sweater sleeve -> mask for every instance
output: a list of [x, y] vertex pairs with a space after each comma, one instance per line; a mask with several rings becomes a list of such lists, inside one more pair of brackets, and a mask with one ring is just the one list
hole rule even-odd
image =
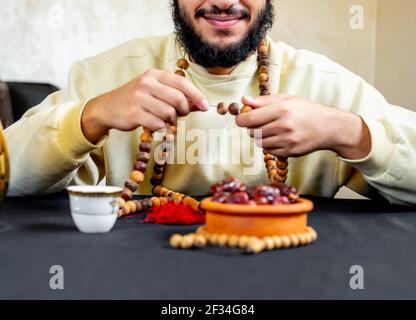
[[77, 63], [71, 69], [68, 88], [50, 95], [39, 105], [28, 110], [22, 118], [5, 131], [5, 136], [9, 151], [10, 163], [10, 179], [9, 196], [22, 196], [34, 194], [44, 194], [61, 191], [73, 181], [80, 184], [86, 183], [91, 184], [97, 184], [104, 178], [104, 167], [101, 149], [106, 140], [106, 136], [96, 144], [90, 143], [85, 137], [81, 128], [81, 115], [86, 104], [94, 95], [86, 73], [81, 63]]
[[364, 121], [367, 125], [370, 131], [372, 142], [372, 149], [368, 156], [363, 159], [356, 160], [340, 159], [351, 166], [362, 174], [366, 182], [375, 189], [385, 198], [391, 203], [398, 204], [407, 204], [416, 205], [416, 113], [398, 106], [391, 105], [385, 99], [377, 90], [362, 80], [357, 90], [354, 103], [351, 111], [361, 116]]

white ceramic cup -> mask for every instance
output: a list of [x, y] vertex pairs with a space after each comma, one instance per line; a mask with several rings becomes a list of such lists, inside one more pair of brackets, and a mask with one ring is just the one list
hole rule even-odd
[[82, 233], [105, 233], [110, 231], [113, 227], [118, 217], [118, 212], [119, 206], [118, 199], [122, 192], [122, 188], [106, 186], [71, 186], [67, 188], [69, 194], [70, 200], [71, 215], [76, 226]]

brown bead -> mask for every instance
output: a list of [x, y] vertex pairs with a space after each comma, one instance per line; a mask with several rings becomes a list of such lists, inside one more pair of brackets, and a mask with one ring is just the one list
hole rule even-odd
[[262, 55], [268, 55], [268, 53], [269, 51], [267, 46], [265, 45], [261, 45], [258, 50], [259, 54]]
[[276, 160], [276, 164], [279, 169], [283, 170], [287, 168], [288, 168], [288, 162], [286, 161], [282, 161], [278, 160], [277, 162]]
[[223, 115], [225, 115], [228, 111], [228, 107], [223, 103], [219, 103], [217, 107], [217, 110], [218, 114]]
[[187, 60], [183, 58], [179, 59], [177, 63], [177, 67], [183, 69], [187, 69], [189, 66], [189, 64]]
[[180, 69], [178, 70], [176, 70], [175, 73], [177, 75], [184, 77], [186, 76], [184, 71]]
[[144, 176], [143, 172], [136, 170], [135, 170], [131, 172], [130, 179], [139, 184], [143, 182], [144, 180]]
[[240, 108], [238, 104], [236, 103], [232, 103], [231, 105], [230, 103], [229, 110], [230, 114], [236, 116], [239, 114], [240, 110]]
[[153, 178], [159, 180], [163, 180], [164, 176], [164, 173], [159, 173], [161, 174], [155, 174], [154, 173]]
[[158, 165], [156, 164], [153, 168], [154, 173], [159, 174], [163, 173], [164, 171], [165, 173], [165, 167], [160, 165]]
[[143, 132], [151, 134], [153, 134], [153, 131], [151, 129], [144, 127], [143, 130]]
[[269, 72], [269, 67], [267, 66], [260, 66], [258, 70], [260, 74], [263, 73], [264, 73], [268, 74]]
[[261, 58], [259, 61], [260, 66], [269, 66], [270, 64], [270, 60], [267, 58]]
[[136, 210], [138, 212], [142, 211], [143, 210], [142, 203], [143, 202], [135, 200]]
[[132, 200], [133, 196], [133, 195], [132, 191], [126, 188], [124, 188], [122, 194], [119, 196], [126, 201], [128, 201]]
[[137, 191], [138, 187], [138, 184], [135, 182], [131, 180], [127, 180], [125, 183], [125, 188], [126, 188], [133, 192]]
[[183, 237], [179, 234], [173, 234], [175, 235], [171, 235], [173, 236], [171, 237], [169, 242], [171, 247], [176, 249], [180, 247], [182, 240]]
[[141, 134], [140, 138], [141, 142], [151, 143], [153, 141], [153, 137], [152, 134], [144, 132], [144, 133]]
[[152, 177], [150, 180], [150, 183], [153, 185], [161, 185], [162, 181], [163, 180], [159, 180]]
[[119, 216], [121, 217], [126, 216], [130, 214], [130, 208], [128, 204], [127, 203], [125, 204], [124, 205], [120, 207], [119, 212]]
[[266, 96], [270, 95], [270, 91], [266, 89], [262, 90], [261, 89], [260, 95], [262, 96]]
[[259, 88], [261, 89], [259, 90], [269, 90], [270, 87], [268, 82], [260, 82]]
[[139, 144], [139, 150], [142, 152], [150, 153], [151, 151], [151, 147], [152, 147], [151, 143], [145, 142], [143, 142]]
[[147, 208], [152, 208], [153, 204], [153, 203], [150, 198], [148, 198], [144, 200], [145, 205], [146, 203]]
[[250, 106], [244, 106], [241, 110], [242, 115], [243, 113], [247, 113], [253, 110], [252, 109]]
[[260, 83], [267, 82], [269, 79], [269, 75], [265, 73], [261, 73], [258, 78], [258, 79]]
[[150, 154], [146, 152], [139, 152], [137, 155], [136, 160], [139, 161], [146, 163], [148, 163], [150, 160]]
[[166, 198], [162, 197], [160, 197], [160, 204], [161, 206], [165, 205], [168, 201]]
[[194, 245], [199, 248], [202, 248], [206, 246], [207, 244], [207, 240], [204, 236], [200, 235], [196, 235], [194, 238]]
[[146, 171], [147, 165], [146, 163], [141, 161], [137, 161], [134, 166], [135, 171], [136, 170], [144, 173]]

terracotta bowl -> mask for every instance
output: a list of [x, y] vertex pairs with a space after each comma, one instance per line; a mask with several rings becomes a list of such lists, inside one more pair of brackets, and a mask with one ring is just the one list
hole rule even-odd
[[308, 231], [307, 220], [307, 216], [313, 209], [313, 203], [309, 200], [301, 198], [296, 203], [291, 204], [256, 206], [214, 203], [211, 198], [207, 198], [202, 201], [201, 206], [206, 212], [206, 221], [205, 230], [210, 233], [234, 235], [242, 235], [259, 237], [278, 236], [303, 233]]

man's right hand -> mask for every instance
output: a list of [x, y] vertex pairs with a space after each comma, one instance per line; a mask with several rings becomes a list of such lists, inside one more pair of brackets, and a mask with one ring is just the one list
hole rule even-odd
[[177, 115], [185, 116], [194, 111], [207, 111], [209, 107], [208, 101], [190, 81], [178, 75], [154, 69], [150, 69], [137, 78], [114, 90], [103, 94], [89, 101], [85, 107], [81, 119], [82, 130], [85, 136], [91, 143], [95, 143], [111, 129], [117, 129], [123, 131], [130, 131], [142, 126], [155, 131], [166, 127], [166, 122], [175, 123]]

